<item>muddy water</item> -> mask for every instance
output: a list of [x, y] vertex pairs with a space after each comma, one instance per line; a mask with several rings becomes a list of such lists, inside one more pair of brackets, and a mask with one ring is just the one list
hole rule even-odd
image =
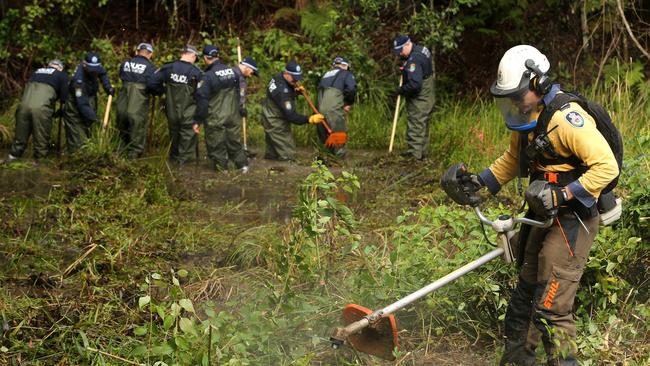
[[[223, 218], [229, 222], [244, 224], [255, 224], [275, 222], [289, 223], [301, 183], [313, 171], [311, 164], [315, 156], [310, 149], [298, 150], [298, 161], [292, 164], [255, 158], [250, 161], [250, 170], [248, 174], [242, 174], [236, 170], [225, 172], [217, 172], [210, 170], [206, 161], [179, 169], [172, 170], [172, 191], [182, 189], [189, 190], [201, 201], [219, 210], [228, 212]], [[377, 151], [354, 151], [349, 158], [341, 164], [333, 164], [330, 168], [335, 175], [343, 170], [365, 170], [373, 168], [371, 161], [384, 153]], [[342, 194], [340, 198], [352, 204], [367, 194], [361, 192], [353, 198]], [[256, 156], [262, 156], [260, 151]]]
[[53, 187], [58, 187], [62, 185], [64, 181], [64, 176], [47, 164], [36, 164], [32, 162], [26, 162], [11, 168], [0, 169], [0, 196], [5, 197], [9, 197], [16, 194], [20, 194], [24, 196], [46, 196]]

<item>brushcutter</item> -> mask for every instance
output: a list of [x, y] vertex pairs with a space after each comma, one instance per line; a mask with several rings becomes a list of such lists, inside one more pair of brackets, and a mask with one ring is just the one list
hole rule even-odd
[[[347, 133], [342, 131], [333, 132], [327, 121], [324, 120], [322, 123], [323, 127], [326, 129], [328, 136], [325, 142], [325, 146], [330, 147], [335, 146], [339, 146], [343, 145], [347, 143]], [[313, 112], [313, 113], [320, 114], [320, 113], [316, 108], [308, 96], [306, 91], [304, 91], [300, 94], [302, 94]]]
[[481, 223], [490, 226], [497, 234], [496, 240], [497, 248], [420, 289], [397, 301], [379, 310], [372, 311], [362, 306], [355, 304], [348, 304], [343, 310], [343, 320], [346, 325], [342, 328], [337, 328], [334, 334], [330, 339], [332, 347], [336, 349], [347, 343], [357, 350], [371, 355], [390, 360], [394, 359], [393, 350], [398, 347], [397, 324], [393, 313], [414, 302], [500, 256], [508, 263], [512, 263], [516, 258], [509, 240], [514, 236], [516, 224], [523, 224], [544, 228], [552, 224], [552, 219], [542, 222], [523, 217], [513, 217], [509, 215], [501, 215], [493, 221], [484, 216], [479, 207], [480, 199], [477, 193], [478, 187], [471, 181], [464, 165], [460, 163], [453, 166], [443, 175], [441, 184], [446, 193], [459, 204], [472, 206]]

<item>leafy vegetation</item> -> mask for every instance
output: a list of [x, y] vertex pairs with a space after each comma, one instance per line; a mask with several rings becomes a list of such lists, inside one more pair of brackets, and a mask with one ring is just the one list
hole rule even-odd
[[[354, 2], [315, 2], [316, 7], [296, 7], [294, 2], [255, 2], [249, 7], [216, 8], [203, 1], [155, 1], [155, 6], [116, 13], [117, 1], [57, 1], [18, 3], [24, 7], [0, 7], [0, 82], [5, 98], [0, 115], [0, 136], [4, 148], [13, 134], [16, 97], [30, 68], [54, 56], [64, 58], [69, 71], [88, 47], [99, 50], [114, 82], [117, 78], [116, 66], [143, 38], [155, 41], [157, 63], [172, 61], [182, 43], [218, 44], [227, 63], [235, 61], [236, 35], [241, 35], [245, 53], [257, 58], [263, 76], [252, 81], [249, 108], [249, 146], [256, 152], [264, 145], [259, 118], [265, 82], [292, 57], [304, 64], [310, 95], [333, 55], [342, 54], [351, 60], [360, 88], [359, 99], [349, 116], [351, 158], [338, 168], [310, 162], [313, 153], [302, 151], [298, 167], [278, 167], [256, 160], [249, 176], [210, 173], [203, 165], [178, 170], [167, 167], [168, 131], [160, 99], [154, 103], [149, 158], [129, 162], [116, 154], [115, 131], [95, 129], [90, 144], [77, 155], [33, 163], [29, 160], [0, 167], [0, 365], [116, 365], [126, 361], [151, 365], [373, 365], [386, 364], [346, 348], [333, 352], [327, 338], [340, 323], [340, 311], [348, 302], [379, 309], [491, 250], [473, 212], [450, 202], [437, 185], [442, 168], [462, 160], [474, 171], [486, 166], [507, 146], [508, 134], [491, 99], [469, 88], [491, 82], [497, 61], [469, 52], [475, 39], [500, 52], [504, 45], [538, 39], [541, 28], [559, 27], [565, 49], [578, 50], [577, 2], [546, 1], [543, 10], [527, 1], [461, 1], [441, 2], [366, 0]], [[576, 88], [606, 106], [624, 136], [626, 158], [618, 195], [624, 198], [624, 216], [615, 228], [602, 228], [591, 252], [576, 303], [579, 349], [584, 365], [614, 364], [643, 365], [650, 363], [650, 298], [646, 273], [650, 263], [650, 201], [648, 196], [650, 133], [650, 93], [645, 62], [628, 59], [635, 51], [624, 43], [615, 1], [587, 1], [590, 46], [571, 56], [545, 40], [556, 77], [567, 89]], [[505, 308], [517, 271], [497, 259], [397, 314], [401, 344], [397, 364], [423, 365], [494, 364], [501, 353]], [[439, 97], [431, 128], [431, 159], [419, 165], [385, 155], [394, 105], [389, 95], [397, 82], [395, 60], [388, 50], [390, 37], [403, 30], [437, 51]], [[522, 200], [511, 186], [483, 206], [488, 216], [517, 211]], [[315, 144], [315, 131], [307, 126], [293, 129], [299, 145], [308, 149]], [[404, 147], [406, 115], [402, 112], [396, 137], [397, 149]], [[550, 8], [570, 14], [548, 24]], [[118, 34], [114, 23], [131, 24]], [[646, 24], [637, 19], [638, 35]], [[100, 116], [105, 105], [100, 95]]]

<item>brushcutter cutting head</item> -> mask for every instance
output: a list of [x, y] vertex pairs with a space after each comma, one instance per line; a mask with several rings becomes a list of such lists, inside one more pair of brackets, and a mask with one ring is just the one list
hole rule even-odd
[[477, 193], [477, 186], [472, 182], [470, 177], [471, 175], [467, 170], [463, 163], [457, 163], [449, 168], [443, 175], [441, 179], [441, 185], [443, 189], [452, 200], [461, 205], [469, 205], [476, 208], [480, 203], [480, 197]]
[[[333, 348], [339, 348], [345, 340], [354, 348], [359, 351], [388, 360], [394, 360], [393, 350], [398, 346], [397, 327], [394, 315], [383, 316], [379, 318], [371, 323], [363, 319], [372, 314], [371, 310], [359, 305], [353, 304], [348, 304], [343, 310], [343, 319], [347, 327], [343, 328], [338, 328], [335, 334], [330, 338]], [[364, 320], [366, 325], [360, 328], [355, 326], [359, 320]], [[350, 329], [351, 327], [359, 330]]]

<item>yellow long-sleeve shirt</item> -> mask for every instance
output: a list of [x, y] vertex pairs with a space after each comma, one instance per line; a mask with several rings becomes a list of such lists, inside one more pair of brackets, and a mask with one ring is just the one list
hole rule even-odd
[[[601, 190], [619, 174], [617, 162], [609, 145], [597, 128], [594, 120], [578, 103], [572, 102], [555, 112], [548, 124], [547, 131], [551, 131], [548, 136], [555, 152], [565, 158], [575, 156], [582, 161], [586, 171], [578, 180], [571, 183], [567, 186], [577, 199], [587, 207], [591, 207], [596, 201], [600, 194]], [[530, 143], [535, 136], [532, 132], [526, 135], [514, 131], [511, 136], [509, 148], [489, 167], [489, 171], [498, 183], [497, 192], [500, 186], [516, 177], [519, 169], [519, 138], [528, 138]], [[563, 164], [543, 166], [536, 161], [532, 169], [536, 171], [566, 172], [574, 169], [570, 164]], [[495, 186], [490, 187], [489, 174], [481, 173], [482, 177], [494, 194]], [[545, 158], [552, 158], [545, 154]]]

